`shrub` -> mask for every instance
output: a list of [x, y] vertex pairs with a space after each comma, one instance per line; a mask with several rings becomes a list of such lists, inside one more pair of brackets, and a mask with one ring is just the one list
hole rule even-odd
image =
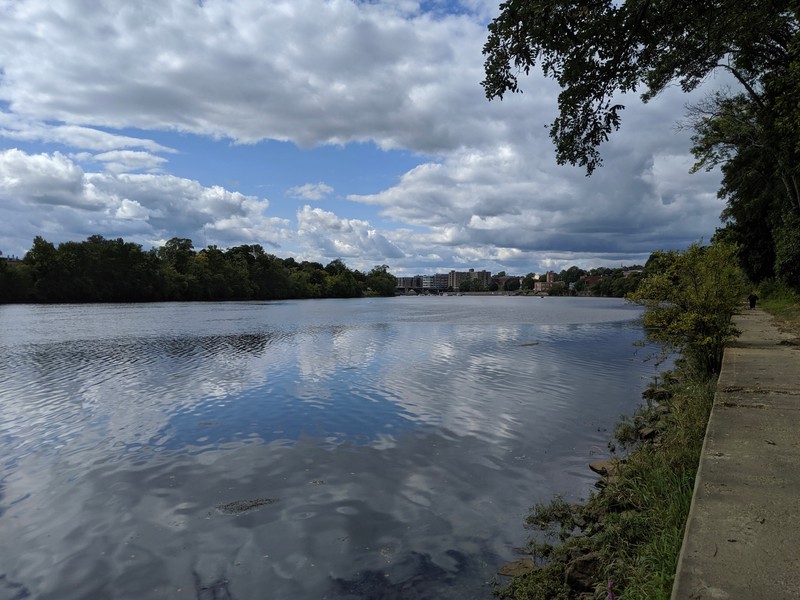
[[645, 306], [643, 321], [651, 339], [664, 345], [666, 350], [680, 352], [690, 365], [707, 374], [718, 373], [725, 344], [736, 336], [737, 332], [731, 321], [732, 315], [740, 306], [747, 289], [745, 279], [736, 261], [737, 247], [720, 241], [709, 246], [694, 244], [684, 252], [673, 252], [661, 255], [658, 268], [649, 273], [635, 292], [628, 294], [627, 299]]

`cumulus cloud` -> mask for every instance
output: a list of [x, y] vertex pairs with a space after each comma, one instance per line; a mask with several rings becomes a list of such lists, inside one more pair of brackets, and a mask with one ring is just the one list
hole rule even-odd
[[[169, 2], [158, 0], [91, 6], [69, 0], [31, 0], [3, 3], [0, 25], [0, 136], [12, 140], [62, 145], [75, 150], [42, 154], [8, 151], [2, 157], [3, 216], [22, 225], [5, 230], [17, 241], [17, 231], [52, 231], [54, 236], [118, 232], [156, 241], [179, 235], [213, 243], [259, 242], [298, 251], [313, 259], [342, 257], [354, 262], [391, 262], [393, 268], [424, 271], [439, 270], [481, 262], [488, 268], [527, 270], [537, 265], [639, 258], [657, 247], [681, 247], [713, 232], [721, 207], [715, 196], [719, 173], [689, 175], [688, 136], [670, 130], [688, 97], [669, 89], [644, 108], [636, 98], [624, 98], [623, 129], [601, 148], [606, 165], [588, 180], [579, 169], [556, 165], [546, 126], [556, 114], [557, 85], [534, 74], [522, 81], [526, 93], [487, 103], [480, 86], [487, 21], [499, 10], [492, 0], [372, 2], [310, 0]], [[386, 151], [404, 149], [419, 157], [418, 167], [396, 174], [396, 183], [368, 193], [323, 175], [325, 182], [281, 186], [287, 198], [311, 202], [329, 199], [329, 212], [304, 206], [291, 221], [267, 214], [268, 201], [220, 187], [226, 176], [211, 173], [206, 184], [169, 174], [171, 147], [155, 141], [163, 131], [187, 133], [249, 145], [264, 140], [288, 141], [305, 148], [367, 141]], [[350, 203], [335, 203], [334, 189]]]
[[9, 200], [16, 199], [35, 205], [68, 206], [78, 208], [94, 208], [98, 206], [93, 200], [83, 194], [83, 182], [84, 174], [82, 169], [65, 156], [57, 152], [52, 155], [43, 154], [29, 155], [17, 149], [0, 152], [0, 192]]
[[510, 138], [503, 145], [488, 145], [451, 152], [443, 161], [425, 163], [404, 174], [396, 186], [372, 195], [350, 195], [348, 199], [379, 207], [383, 217], [429, 229], [425, 246], [437, 248], [437, 255], [483, 256], [507, 262], [493, 248], [524, 252], [536, 262], [584, 256], [609, 257], [642, 257], [658, 247], [680, 248], [711, 234], [716, 226], [721, 205], [715, 194], [719, 173], [688, 174], [692, 164], [687, 133], [673, 131], [664, 120], [648, 120], [648, 111], [666, 111], [685, 99], [676, 92], [668, 92], [648, 106], [633, 104], [629, 112], [635, 127], [624, 129], [603, 148], [606, 164], [589, 179], [578, 168], [555, 165], [551, 147], [536, 139]]
[[31, 119], [116, 128], [171, 129], [250, 142], [265, 139], [291, 140], [304, 146], [372, 140], [384, 148], [407, 147], [434, 153], [497, 135], [500, 110], [483, 101], [481, 42], [485, 34], [484, 22], [463, 14], [437, 15], [421, 11], [418, 4], [335, 2], [315, 0], [287, 0], [263, 4], [246, 0], [167, 3], [151, 0], [111, 7], [99, 5], [89, 13], [70, 0], [33, 0], [9, 5], [0, 24], [0, 62], [4, 70], [0, 95], [15, 114]]
[[346, 262], [362, 267], [370, 262], [374, 264], [383, 260], [401, 258], [405, 253], [384, 235], [380, 233], [367, 222], [362, 220], [338, 218], [334, 213], [306, 205], [297, 212], [298, 237], [306, 248], [329, 259], [338, 258], [357, 260]]
[[265, 215], [270, 203], [265, 199], [246, 195], [217, 186], [203, 186], [199, 182], [170, 175], [85, 172], [68, 158], [59, 153], [32, 155], [13, 149], [0, 152], [0, 213], [14, 218], [0, 218], [0, 235], [16, 248], [28, 249], [33, 236], [48, 232], [45, 238], [55, 242], [80, 239], [99, 232], [109, 237], [122, 236], [149, 245], [158, 244], [174, 236], [193, 238], [198, 244], [213, 243], [225, 246], [255, 242], [277, 246], [289, 238], [287, 220]]

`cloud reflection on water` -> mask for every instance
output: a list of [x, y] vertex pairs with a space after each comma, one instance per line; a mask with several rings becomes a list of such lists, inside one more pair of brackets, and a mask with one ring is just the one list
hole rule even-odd
[[[565, 325], [544, 325], [529, 305], [490, 297], [465, 317], [463, 303], [451, 311], [394, 301], [291, 303], [259, 310], [236, 304], [123, 308], [127, 320], [139, 318], [139, 327], [113, 324], [119, 315], [111, 307], [60, 309], [77, 320], [71, 332], [55, 331], [0, 341], [5, 385], [0, 392], [4, 412], [2, 460], [6, 466], [0, 500], [0, 555], [16, 557], [6, 564], [8, 581], [18, 581], [38, 597], [178, 597], [201, 588], [224, 590], [237, 598], [253, 597], [268, 587], [276, 598], [343, 596], [385, 580], [387, 594], [412, 587], [421, 599], [472, 596], [525, 538], [521, 525], [527, 506], [556, 492], [579, 493], [589, 485], [590, 473], [579, 468], [605, 435], [598, 431], [638, 401], [637, 382], [650, 368], [633, 361], [631, 342], [641, 336], [628, 310], [600, 301], [593, 305], [606, 319], [587, 313], [587, 303], [560, 308], [585, 313], [561, 318]], [[263, 498], [276, 500], [241, 514], [220, 514], [215, 505]], [[80, 327], [81, 314], [106, 321], [116, 337], [98, 338], [96, 321], [87, 336]], [[37, 319], [37, 307], [20, 307], [15, 318]], [[581, 318], [602, 321], [593, 326], [568, 324]]]

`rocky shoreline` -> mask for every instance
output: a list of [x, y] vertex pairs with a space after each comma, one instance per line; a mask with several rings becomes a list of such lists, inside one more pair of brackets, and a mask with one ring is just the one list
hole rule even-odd
[[[494, 591], [503, 598], [581, 599], [612, 598], [628, 585], [627, 562], [636, 560], [637, 547], [647, 543], [648, 532], [655, 527], [677, 528], [673, 537], [681, 538], [685, 516], [667, 524], [654, 522], [653, 504], [669, 498], [658, 499], [648, 487], [648, 483], [661, 487], [665, 480], [673, 479], [682, 496], [688, 497], [685, 509], [687, 513], [697, 461], [685, 457], [686, 445], [684, 440], [687, 412], [696, 413], [700, 404], [706, 420], [711, 406], [706, 390], [700, 399], [692, 386], [687, 387], [680, 377], [669, 373], [659, 380], [654, 380], [643, 394], [644, 403], [630, 419], [624, 419], [617, 425], [614, 442], [609, 442], [610, 458], [591, 462], [588, 467], [600, 476], [595, 485], [597, 489], [584, 504], [571, 504], [558, 497], [547, 504], [535, 506], [525, 524], [535, 532], [524, 551], [527, 556], [501, 566], [496, 573], [502, 577], [511, 577], [511, 581]], [[691, 434], [698, 456], [705, 425], [701, 413]]]

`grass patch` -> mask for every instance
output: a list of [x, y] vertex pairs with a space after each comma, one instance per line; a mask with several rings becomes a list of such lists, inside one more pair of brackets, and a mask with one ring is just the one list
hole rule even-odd
[[667, 373], [666, 383], [654, 384], [645, 392], [646, 404], [618, 426], [613, 447], [619, 446], [619, 465], [597, 483], [601, 486], [583, 505], [569, 505], [560, 497], [548, 504], [534, 506], [526, 524], [536, 531], [528, 548], [539, 566], [526, 574], [514, 577], [508, 585], [495, 591], [498, 596], [520, 600], [565, 600], [575, 598], [657, 599], [670, 597], [692, 495], [694, 481], [714, 393], [714, 381], [688, 377], [679, 371], [676, 376]]
[[760, 304], [766, 311], [772, 314], [786, 327], [800, 334], [800, 293], [779, 280], [764, 280], [759, 286], [757, 293], [760, 298]]

